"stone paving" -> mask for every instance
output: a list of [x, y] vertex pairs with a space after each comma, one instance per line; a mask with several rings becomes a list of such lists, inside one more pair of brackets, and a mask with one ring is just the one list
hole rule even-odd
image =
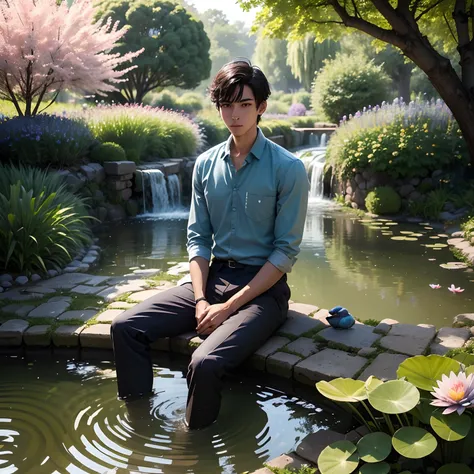
[[[442, 355], [451, 349], [460, 348], [474, 343], [474, 314], [457, 315], [452, 325], [470, 327], [447, 327], [436, 330], [435, 326], [403, 324], [391, 319], [382, 320], [376, 327], [360, 323], [347, 330], [335, 330], [327, 323], [328, 310], [307, 304], [291, 303], [287, 320], [279, 329], [246, 363], [250, 367], [312, 386], [318, 381], [342, 377], [364, 380], [373, 375], [383, 380], [395, 379], [398, 365], [409, 356], [433, 353]], [[125, 311], [175, 285], [168, 281], [157, 281], [159, 270], [150, 269], [120, 277], [97, 276], [85, 273], [65, 273], [46, 280], [27, 283], [20, 288], [10, 287], [0, 294], [0, 353], [20, 353], [31, 348], [68, 348], [78, 350], [111, 350], [110, 325], [114, 319]], [[334, 438], [357, 440], [362, 434], [355, 430], [345, 435], [321, 430], [308, 436], [300, 443], [295, 452], [283, 455], [267, 464], [273, 467], [299, 468], [304, 464], [314, 464], [320, 451]], [[170, 351], [190, 355], [203, 341], [194, 331], [176, 337], [157, 340], [151, 346], [152, 350]], [[186, 265], [181, 264], [175, 266], [175, 274], [180, 276]], [[270, 469], [263, 467], [254, 474], [271, 474]]]

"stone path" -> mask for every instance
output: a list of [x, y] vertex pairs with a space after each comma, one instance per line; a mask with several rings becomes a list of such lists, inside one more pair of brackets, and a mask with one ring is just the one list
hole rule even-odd
[[[326, 319], [329, 312], [314, 305], [291, 303], [287, 320], [274, 335], [246, 362], [254, 368], [311, 385], [319, 380], [346, 377], [365, 379], [371, 374], [386, 380], [396, 377], [396, 369], [402, 360], [409, 356], [429, 353], [444, 354], [451, 349], [474, 343], [470, 328], [442, 328], [438, 331], [432, 326], [402, 324], [386, 318], [375, 327], [359, 323], [349, 330], [335, 330], [329, 326]], [[83, 273], [67, 273], [45, 280], [4, 291], [0, 296], [0, 345], [21, 350], [26, 346], [80, 347], [110, 349], [110, 325], [115, 318], [131, 307], [175, 285], [168, 281], [156, 281], [157, 269], [146, 269], [121, 277], [100, 276]], [[156, 342], [152, 348], [190, 354], [203, 342], [195, 332]], [[472, 323], [471, 315], [457, 315], [456, 324]], [[186, 265], [181, 264], [174, 266], [175, 274], [181, 273]], [[153, 282], [146, 279], [155, 276]]]

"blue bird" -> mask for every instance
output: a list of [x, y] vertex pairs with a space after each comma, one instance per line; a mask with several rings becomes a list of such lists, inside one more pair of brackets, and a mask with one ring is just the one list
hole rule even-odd
[[337, 306], [328, 311], [330, 315], [326, 318], [328, 322], [333, 328], [338, 329], [348, 329], [352, 327], [355, 323], [354, 317], [350, 314], [346, 308], [339, 306]]

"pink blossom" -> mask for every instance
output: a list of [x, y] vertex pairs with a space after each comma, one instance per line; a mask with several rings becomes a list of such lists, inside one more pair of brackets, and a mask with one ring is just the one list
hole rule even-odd
[[456, 293], [461, 293], [465, 290], [463, 288], [457, 287], [453, 284], [452, 283], [450, 287], [448, 287], [448, 289], [449, 291], [455, 294]]
[[440, 289], [441, 287], [441, 285], [437, 284], [429, 284], [429, 286], [433, 289]]
[[434, 391], [430, 393], [437, 399], [431, 402], [431, 405], [439, 407], [446, 407], [442, 414], [449, 414], [456, 411], [460, 415], [464, 412], [466, 408], [474, 406], [474, 374], [466, 375], [463, 371], [456, 375], [454, 372], [451, 372], [448, 378], [444, 373], [442, 376], [442, 380], [437, 382], [438, 387], [433, 387]]
[[[0, 95], [8, 97], [17, 104], [18, 99], [26, 102], [27, 106], [34, 106], [33, 99], [40, 103], [45, 93], [65, 89], [74, 89], [82, 92], [102, 94], [118, 89], [113, 85], [127, 80], [123, 76], [136, 66], [124, 67], [125, 63], [129, 62], [144, 50], [122, 54], [110, 52], [120, 41], [128, 29], [124, 24], [120, 29], [111, 19], [95, 21], [96, 9], [91, 0], [76, 0], [68, 7], [69, 2], [53, 0], [8, 0], [0, 3], [0, 84]], [[38, 107], [29, 111], [25, 110], [26, 115], [38, 113]]]

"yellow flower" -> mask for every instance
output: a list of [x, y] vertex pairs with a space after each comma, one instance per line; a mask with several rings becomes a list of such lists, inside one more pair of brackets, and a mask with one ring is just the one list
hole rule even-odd
[[369, 159], [373, 157], [374, 156], [372, 153], [368, 155], [368, 157]]
[[397, 155], [398, 157], [399, 152], [398, 151], [394, 151], [393, 153], [392, 151], [392, 155], [396, 157]]
[[392, 160], [389, 160], [389, 164], [392, 164]]

